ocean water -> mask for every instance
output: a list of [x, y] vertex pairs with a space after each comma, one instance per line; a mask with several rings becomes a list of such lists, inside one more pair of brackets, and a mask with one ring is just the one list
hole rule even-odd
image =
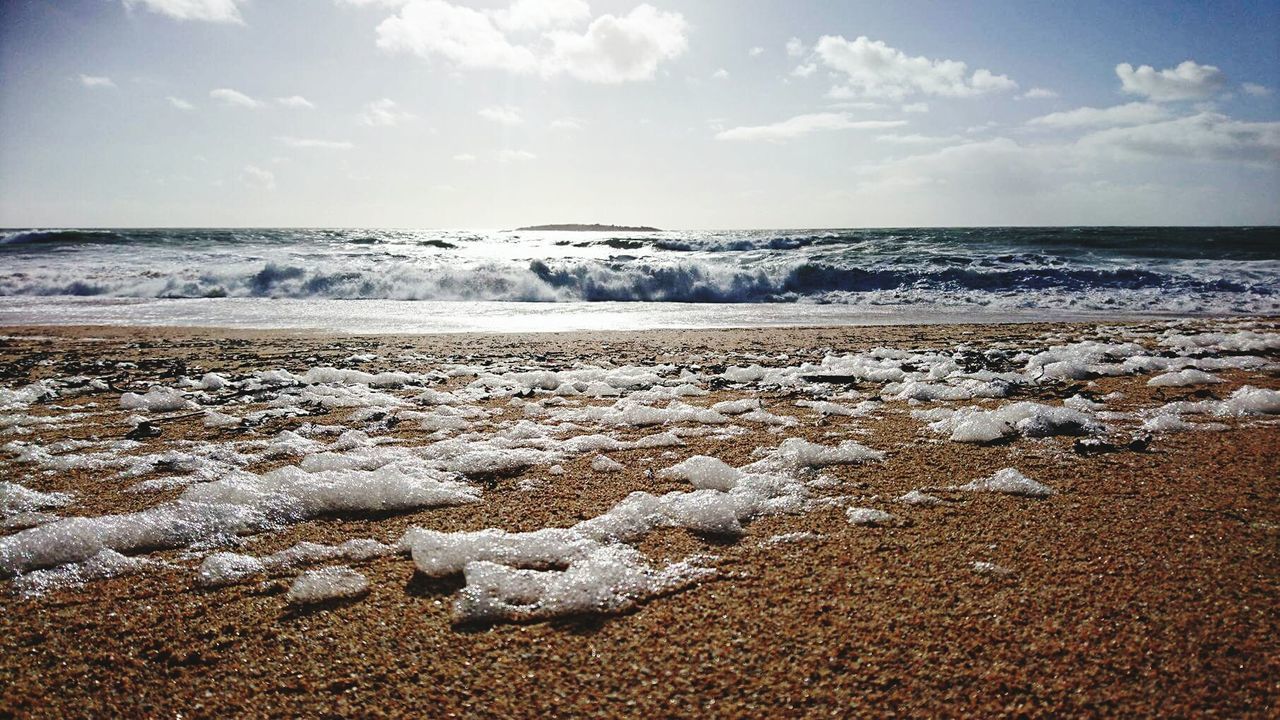
[[0, 230], [0, 323], [105, 323], [359, 330], [374, 332], [539, 330], [975, 321], [1280, 313], [1280, 228], [1020, 228], [630, 232], [540, 232], [358, 229], [278, 229]]

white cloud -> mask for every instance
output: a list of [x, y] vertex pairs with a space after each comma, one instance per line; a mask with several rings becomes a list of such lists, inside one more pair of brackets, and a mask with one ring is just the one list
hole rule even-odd
[[802, 40], [797, 37], [792, 37], [787, 42], [785, 46], [786, 54], [791, 57], [803, 57], [807, 52], [807, 48]]
[[609, 84], [652, 79], [661, 63], [679, 57], [687, 48], [687, 24], [681, 14], [662, 11], [643, 3], [624, 16], [604, 15], [592, 21], [583, 34], [560, 31], [547, 34], [552, 45], [550, 53], [543, 63], [543, 75], [554, 75], [562, 72], [583, 81]]
[[849, 101], [839, 101], [828, 104], [834, 108], [864, 110], [887, 110], [889, 106], [884, 103], [869, 101]]
[[680, 13], [665, 12], [643, 3], [624, 16], [608, 14], [595, 18], [581, 32], [569, 29], [589, 19], [589, 6], [580, 0], [517, 0], [505, 9], [478, 10], [441, 0], [408, 0], [396, 15], [386, 19], [377, 28], [378, 46], [385, 50], [411, 53], [424, 58], [441, 58], [462, 69], [495, 69], [520, 74], [535, 74], [548, 78], [564, 74], [587, 82], [614, 83], [652, 79], [659, 65], [680, 55], [687, 49], [687, 24]]
[[574, 131], [582, 129], [585, 125], [581, 120], [571, 117], [567, 117], [554, 120], [550, 124], [551, 129]]
[[912, 57], [879, 41], [873, 41], [862, 35], [851, 42], [840, 36], [822, 36], [815, 47], [813, 55], [829, 68], [845, 75], [839, 95], [848, 97], [861, 96], [877, 97], [899, 100], [914, 94], [954, 97], [969, 97], [1016, 89], [1017, 84], [1005, 75], [998, 75], [981, 68], [969, 73], [966, 63], [953, 60], [934, 60], [924, 57]]
[[1258, 97], [1264, 97], [1272, 94], [1272, 90], [1268, 87], [1260, 84], [1250, 82], [1246, 82], [1241, 85], [1241, 89], [1247, 94]]
[[504, 149], [496, 154], [496, 159], [500, 162], [506, 163], [511, 162], [517, 162], [530, 161], [538, 158], [534, 153], [522, 150]]
[[901, 107], [902, 112], [907, 113], [926, 113], [929, 111], [929, 107], [928, 103], [922, 102], [905, 104]]
[[439, 56], [462, 68], [492, 68], [518, 73], [530, 73], [537, 69], [539, 60], [530, 49], [513, 45], [487, 14], [470, 8], [454, 5], [443, 0], [412, 0], [403, 7], [399, 14], [386, 19], [377, 28], [377, 45], [384, 50], [408, 52], [426, 58]]
[[805, 63], [794, 68], [791, 74], [796, 77], [806, 78], [811, 76], [817, 72], [817, 65], [813, 63]]
[[276, 98], [276, 102], [285, 107], [305, 109], [314, 109], [315, 105], [302, 96], [294, 95], [295, 96], [281, 97]]
[[1135, 69], [1128, 63], [1117, 64], [1115, 71], [1120, 80], [1123, 92], [1144, 96], [1156, 102], [1206, 99], [1218, 93], [1225, 85], [1226, 77], [1217, 67], [1198, 64], [1188, 59], [1174, 68], [1157, 71], [1152, 66], [1144, 65]]
[[479, 110], [478, 114], [483, 118], [503, 125], [512, 126], [522, 125], [524, 121], [522, 114], [518, 108], [511, 106], [492, 106]]
[[461, 153], [453, 156], [453, 160], [460, 162], [469, 163], [476, 162], [477, 158], [474, 154], [468, 153]]
[[[844, 207], [856, 207], [870, 224], [950, 224], [954, 225], [1069, 224], [1087, 216], [1096, 224], [1192, 224], [1206, 217], [1232, 218], [1232, 222], [1258, 223], [1276, 215], [1269, 209], [1260, 217], [1254, 198], [1245, 197], [1185, 170], [1186, 153], [1136, 154], [1118, 151], [1113, 143], [1137, 128], [1101, 130], [1105, 142], [1022, 143], [1003, 137], [940, 148], [866, 167], [856, 188], [836, 200]], [[1280, 174], [1272, 174], [1258, 179], [1274, 188]]]
[[918, 134], [889, 134], [875, 137], [878, 142], [907, 145], [953, 144], [963, 142], [967, 139], [960, 135], [938, 136], [930, 136]]
[[1128, 157], [1166, 158], [1203, 161], [1240, 162], [1251, 164], [1280, 164], [1280, 122], [1241, 122], [1217, 113], [1201, 113], [1187, 117], [1137, 126], [1102, 130], [1079, 140], [1080, 148], [1097, 152]]
[[180, 110], [187, 111], [194, 109], [194, 105], [186, 100], [172, 96], [168, 96], [166, 99], [172, 107]]
[[994, 193], [997, 198], [1008, 193], [1023, 194], [1044, 186], [1045, 177], [1062, 171], [1066, 164], [1054, 152], [1019, 144], [1006, 138], [993, 139], [950, 146], [922, 155], [916, 155], [875, 166], [866, 171], [871, 178], [860, 187], [864, 190], [895, 190], [907, 187], [925, 187], [972, 194]]
[[1058, 93], [1052, 90], [1039, 87], [1034, 87], [1021, 95], [1020, 97], [1024, 99], [1048, 99], [1058, 97]]
[[248, 165], [244, 168], [241, 178], [242, 183], [251, 188], [272, 191], [276, 189], [276, 181], [274, 173], [254, 165]]
[[210, 91], [209, 96], [212, 98], [228, 105], [250, 108], [256, 108], [261, 106], [260, 102], [236, 90], [227, 88], [221, 88]]
[[164, 15], [180, 21], [199, 21], [244, 24], [238, 7], [248, 0], [123, 0], [125, 7], [130, 10], [140, 6], [151, 12]]
[[534, 30], [575, 25], [591, 17], [588, 3], [583, 0], [516, 0], [507, 8], [494, 11], [491, 14], [497, 26], [509, 31]]
[[1135, 102], [1106, 108], [1081, 107], [1073, 110], [1053, 113], [1031, 119], [1027, 124], [1062, 128], [1114, 126], [1143, 124], [1163, 120], [1170, 115], [1162, 106], [1152, 103]]
[[343, 141], [333, 141], [327, 140], [284, 136], [279, 139], [289, 147], [309, 149], [348, 150], [354, 146], [351, 142]]
[[757, 57], [761, 55], [765, 52], [765, 48], [760, 46], [754, 46], [749, 49], [748, 52], [749, 57]]
[[359, 119], [362, 124], [369, 126], [394, 126], [404, 121], [415, 117], [410, 113], [400, 109], [396, 102], [388, 98], [382, 98], [365, 105]]
[[711, 75], [712, 79], [727, 79], [730, 77], [730, 73], [724, 68], [719, 68]]
[[81, 84], [86, 87], [95, 88], [115, 88], [116, 86], [114, 82], [111, 78], [103, 76], [93, 76], [82, 74], [78, 76]]
[[776, 142], [788, 140], [815, 132], [854, 129], [884, 129], [905, 125], [907, 121], [897, 120], [892, 121], [870, 120], [856, 121], [849, 113], [815, 113], [796, 116], [770, 125], [737, 127], [724, 130], [715, 135], [717, 140], [769, 141]]

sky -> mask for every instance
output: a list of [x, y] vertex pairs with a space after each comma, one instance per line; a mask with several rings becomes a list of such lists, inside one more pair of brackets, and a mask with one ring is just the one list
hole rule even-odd
[[0, 0], [0, 227], [247, 226], [493, 228], [556, 222], [647, 224], [670, 228], [778, 228], [995, 225], [1280, 225], [1280, 2], [969, 1], [679, 0]]

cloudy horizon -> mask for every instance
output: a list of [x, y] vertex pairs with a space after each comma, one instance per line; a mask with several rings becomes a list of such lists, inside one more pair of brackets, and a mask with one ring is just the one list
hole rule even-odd
[[57, 4], [23, 0], [0, 8], [0, 226], [266, 226], [501, 227], [554, 222], [609, 222], [678, 228], [1017, 225], [1255, 225], [1280, 223], [1280, 10], [1264, 3], [1190, 9], [1174, 2], [1122, 9], [1106, 3], [1043, 5], [901, 3], [891, 9], [811, 3], [563, 0], [277, 0], [77, 0]]

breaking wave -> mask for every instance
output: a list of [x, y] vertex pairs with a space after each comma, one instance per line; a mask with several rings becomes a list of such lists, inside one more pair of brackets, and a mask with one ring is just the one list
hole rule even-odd
[[527, 233], [385, 230], [19, 230], [0, 235], [0, 295], [124, 298], [311, 298], [545, 302], [822, 303], [951, 303], [1029, 307], [1076, 307], [1185, 312], [1280, 312], [1280, 236], [1275, 228], [1032, 228], [650, 233]]

